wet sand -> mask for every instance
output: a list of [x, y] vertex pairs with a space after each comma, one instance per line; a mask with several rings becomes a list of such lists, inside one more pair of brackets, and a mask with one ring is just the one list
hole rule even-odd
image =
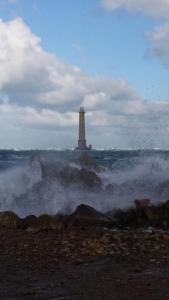
[[14, 230], [0, 229], [0, 299], [55, 299], [59, 300], [68, 299], [157, 299], [169, 299], [169, 234], [167, 231], [151, 230], [146, 232], [143, 230], [126, 230], [116, 231], [100, 229], [83, 228], [83, 229], [74, 228], [60, 233], [53, 231], [34, 233], [29, 233], [22, 230]]

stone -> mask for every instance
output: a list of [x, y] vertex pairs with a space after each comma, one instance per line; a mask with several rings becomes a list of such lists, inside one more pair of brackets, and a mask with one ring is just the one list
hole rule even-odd
[[87, 168], [82, 168], [80, 171], [80, 176], [81, 182], [82, 182], [84, 186], [88, 187], [90, 189], [100, 189], [102, 186], [102, 181], [101, 179], [94, 171], [86, 169]]
[[78, 206], [75, 211], [71, 216], [72, 223], [73, 223], [77, 225], [84, 225], [91, 226], [89, 225], [111, 227], [112, 225], [111, 219], [110, 219], [106, 216], [100, 212], [93, 208], [87, 205], [83, 204], [82, 204]]
[[89, 153], [85, 152], [83, 153], [79, 156], [79, 157], [78, 161], [81, 167], [90, 168], [88, 169], [94, 168], [96, 167], [96, 163], [95, 162]]
[[163, 205], [166, 209], [169, 209], [169, 200], [168, 200], [164, 202]]
[[120, 209], [116, 210], [114, 213], [114, 218], [118, 220], [117, 221], [118, 226], [134, 226], [132, 225], [137, 226], [138, 224], [138, 215], [135, 209], [134, 208], [130, 208], [130, 209], [124, 211]]
[[59, 173], [59, 179], [63, 185], [71, 185], [78, 184], [80, 180], [80, 173], [79, 169], [69, 166], [66, 166], [62, 168]]
[[31, 226], [37, 222], [37, 217], [34, 215], [29, 215], [23, 219], [23, 229], [25, 229]]
[[19, 218], [14, 212], [6, 211], [4, 212], [0, 212], [0, 227], [4, 227], [6, 228], [13, 229], [22, 228], [22, 219]]
[[60, 218], [54, 217], [47, 214], [43, 214], [45, 215], [41, 215], [36, 221], [34, 219], [33, 222], [27, 229], [28, 232], [35, 232], [51, 230], [62, 231], [60, 230], [64, 229], [64, 224]]
[[135, 200], [135, 203], [136, 209], [145, 208], [143, 207], [148, 207], [150, 204], [150, 200], [148, 199], [143, 199], [139, 200]]

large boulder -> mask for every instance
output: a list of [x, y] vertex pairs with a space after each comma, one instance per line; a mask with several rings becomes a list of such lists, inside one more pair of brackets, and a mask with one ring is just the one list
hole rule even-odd
[[84, 204], [80, 204], [76, 209], [73, 215], [77, 217], [93, 218], [94, 219], [102, 218], [106, 218], [104, 214], [98, 211], [92, 207], [88, 205]]
[[85, 225], [89, 226], [91, 225], [98, 226], [102, 226], [111, 227], [113, 221], [105, 215], [102, 213], [87, 205], [83, 204], [82, 204], [78, 206], [75, 211], [71, 216], [71, 218], [70, 218], [73, 224], [78, 225]]
[[22, 219], [19, 218], [14, 212], [6, 211], [4, 212], [0, 212], [0, 227], [4, 227], [6, 228], [13, 229], [22, 228]]

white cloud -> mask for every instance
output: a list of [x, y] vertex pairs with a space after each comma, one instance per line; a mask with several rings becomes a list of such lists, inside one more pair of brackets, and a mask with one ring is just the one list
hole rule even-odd
[[162, 25], [158, 25], [152, 32], [148, 32], [146, 35], [147, 38], [150, 44], [150, 48], [148, 52], [149, 55], [157, 57], [160, 61], [165, 67], [169, 68], [169, 24], [167, 21], [166, 23]]
[[95, 109], [99, 102], [95, 99], [97, 95], [104, 96], [104, 101], [120, 101], [126, 99], [135, 99], [139, 97], [135, 90], [123, 79], [115, 80], [110, 80], [105, 78], [95, 77], [90, 77], [83, 73], [79, 68], [66, 64], [53, 55], [44, 51], [41, 46], [40, 39], [32, 33], [30, 29], [26, 25], [19, 17], [9, 22], [0, 21], [0, 63], [1, 67], [0, 78], [0, 86], [1, 92], [8, 96], [9, 100], [16, 104], [28, 106], [29, 105], [36, 107], [56, 108], [61, 111], [73, 110], [78, 108], [80, 104], [85, 101], [88, 107]]
[[168, 17], [169, 15], [169, 1], [167, 0], [102, 0], [101, 2], [103, 7], [106, 9], [111, 11], [119, 9], [125, 9], [130, 12], [139, 12], [155, 17]]
[[149, 43], [149, 48], [147, 52], [146, 51], [146, 56], [158, 58], [163, 65], [168, 68], [169, 66], [169, 21], [168, 23], [169, 15], [169, 0], [102, 0], [101, 2], [103, 7], [109, 11], [113, 11], [119, 9], [124, 9], [130, 12], [140, 12], [147, 15], [154, 17], [161, 17], [166, 19], [165, 23], [158, 25], [150, 32], [146, 32], [146, 38]]
[[[55, 56], [47, 52], [42, 48], [40, 40], [19, 17], [9, 22], [0, 21], [0, 125], [1, 129], [0, 133], [1, 147], [9, 145], [24, 147], [72, 146], [76, 144], [77, 136], [78, 115], [77, 111], [82, 103], [85, 107], [87, 112], [86, 116], [89, 141], [94, 143], [97, 146], [109, 146], [113, 145], [118, 147], [141, 146], [144, 140], [149, 141], [148, 135], [156, 137], [163, 128], [162, 120], [165, 120], [165, 127], [169, 122], [165, 112], [169, 110], [169, 106], [167, 102], [152, 104], [146, 103], [133, 87], [123, 78], [113, 80], [102, 77], [91, 77], [82, 72], [79, 68], [65, 63]], [[162, 134], [159, 140], [159, 144], [162, 139]], [[114, 145], [115, 141], [119, 143]]]

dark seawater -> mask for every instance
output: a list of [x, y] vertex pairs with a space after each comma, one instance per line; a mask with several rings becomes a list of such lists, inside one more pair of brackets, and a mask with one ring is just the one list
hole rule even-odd
[[169, 151], [155, 150], [122, 151], [118, 150], [100, 151], [91, 151], [90, 154], [96, 163], [104, 167], [98, 173], [102, 180], [105, 187], [110, 184], [114, 187], [109, 193], [105, 190], [103, 193], [91, 192], [73, 187], [65, 188], [58, 182], [48, 184], [48, 186], [44, 186], [38, 194], [34, 192], [34, 186], [41, 181], [41, 175], [39, 171], [33, 173], [31, 167], [31, 157], [37, 157], [41, 160], [55, 161], [62, 161], [73, 166], [78, 168], [78, 158], [81, 153], [74, 151], [34, 151], [26, 151], [0, 150], [0, 210], [12, 210], [22, 216], [33, 213], [35, 214], [65, 212], [72, 212], [78, 204], [84, 202], [102, 211], [109, 211], [115, 208], [126, 208], [133, 205], [135, 199], [150, 198], [154, 203], [169, 199]]
[[[160, 159], [164, 159], [166, 162], [169, 161], [169, 150], [97, 150], [88, 152], [93, 159], [100, 165], [118, 168], [131, 166], [136, 165], [142, 160], [149, 159], [157, 163], [158, 158]], [[68, 161], [69, 162], [78, 159], [80, 154], [78, 151], [64, 150], [66, 151], [52, 150], [22, 150], [18, 151], [12, 150], [0, 150], [0, 171], [12, 168], [29, 162], [33, 156], [44, 157], [51, 159]]]

